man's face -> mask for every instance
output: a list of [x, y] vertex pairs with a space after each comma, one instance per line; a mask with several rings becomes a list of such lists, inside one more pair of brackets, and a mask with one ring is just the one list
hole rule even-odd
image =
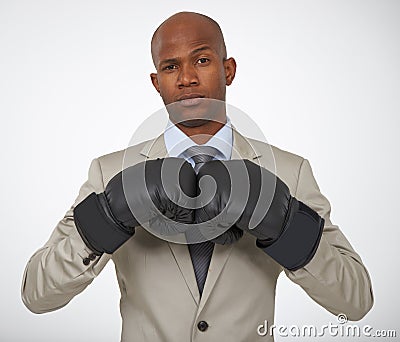
[[204, 101], [198, 98], [216, 99], [225, 102], [226, 85], [230, 85], [235, 75], [235, 62], [233, 58], [225, 59], [223, 46], [220, 37], [214, 25], [203, 20], [194, 17], [177, 21], [168, 22], [161, 26], [155, 37], [152, 51], [157, 73], [151, 74], [152, 83], [161, 96], [165, 105], [173, 104], [174, 111], [180, 111], [183, 119], [197, 118], [205, 115]]

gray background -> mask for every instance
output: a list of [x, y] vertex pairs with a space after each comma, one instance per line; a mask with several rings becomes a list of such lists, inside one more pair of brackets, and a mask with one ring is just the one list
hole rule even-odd
[[[219, 22], [225, 35], [229, 56], [234, 56], [238, 64], [237, 77], [228, 91], [228, 102], [248, 113], [259, 125], [270, 143], [309, 159], [320, 187], [332, 204], [332, 220], [339, 226], [362, 257], [371, 274], [375, 296], [375, 306], [359, 325], [371, 324], [375, 329], [396, 329], [399, 336], [398, 254], [399, 232], [398, 222], [400, 71], [400, 1], [343, 1], [153, 1], [2, 1], [0, 5], [0, 40], [1, 190], [2, 246], [0, 251], [2, 263], [0, 325], [0, 341], [118, 341], [121, 324], [118, 307], [119, 293], [111, 261], [89, 288], [66, 307], [50, 314], [34, 315], [25, 308], [20, 299], [20, 288], [23, 269], [31, 254], [45, 243], [54, 227], [74, 201], [80, 186], [86, 179], [88, 166], [93, 158], [125, 147], [136, 127], [148, 116], [162, 106], [161, 99], [152, 87], [149, 75], [154, 69], [151, 63], [149, 44], [152, 32], [162, 20], [177, 11], [191, 10], [210, 15]], [[336, 321], [335, 317], [309, 299], [305, 293], [283, 275], [279, 280], [277, 291], [276, 324], [292, 325], [312, 324], [319, 326]], [[281, 341], [306, 339], [276, 338]]]

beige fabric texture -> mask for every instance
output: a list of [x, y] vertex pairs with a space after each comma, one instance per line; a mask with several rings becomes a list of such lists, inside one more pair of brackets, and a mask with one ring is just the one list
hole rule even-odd
[[[90, 166], [88, 179], [82, 186], [75, 202], [55, 228], [48, 242], [31, 257], [25, 269], [22, 285], [22, 300], [32, 312], [41, 313], [52, 311], [64, 306], [88, 286], [110, 260], [114, 262], [121, 294], [120, 308], [122, 319], [122, 330], [121, 341], [182, 342], [223, 341], [273, 341], [273, 336], [258, 336], [256, 328], [266, 320], [271, 324], [274, 318], [275, 290], [278, 277], [283, 270], [289, 279], [303, 288], [312, 299], [334, 314], [345, 313], [349, 320], [359, 320], [369, 311], [373, 303], [371, 282], [367, 271], [360, 258], [338, 227], [330, 222], [330, 203], [321, 193], [313, 175], [309, 162], [304, 158], [258, 141], [245, 138], [235, 130], [232, 159], [249, 159], [275, 172], [288, 186], [292, 195], [319, 213], [325, 220], [323, 235], [315, 255], [306, 266], [293, 272], [286, 270], [255, 245], [255, 238], [245, 233], [241, 241], [229, 246], [216, 245], [213, 254], [203, 294], [200, 298], [187, 245], [168, 242], [154, 236], [141, 227], [136, 228], [136, 234], [112, 255], [105, 254], [86, 265], [82, 262], [91, 252], [81, 239], [74, 224], [73, 208], [92, 192], [102, 193], [107, 183], [114, 175], [122, 170], [125, 150], [112, 153], [93, 160]], [[167, 156], [163, 135], [153, 140], [129, 148], [125, 163], [133, 164], [149, 159], [163, 158]], [[202, 320], [206, 321], [210, 327], [204, 332], [198, 330], [197, 323]]]

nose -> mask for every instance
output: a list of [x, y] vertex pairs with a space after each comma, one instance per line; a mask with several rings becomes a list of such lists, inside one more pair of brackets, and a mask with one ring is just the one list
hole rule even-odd
[[180, 71], [178, 78], [178, 88], [194, 86], [199, 84], [197, 73], [194, 66], [188, 65], [182, 65]]

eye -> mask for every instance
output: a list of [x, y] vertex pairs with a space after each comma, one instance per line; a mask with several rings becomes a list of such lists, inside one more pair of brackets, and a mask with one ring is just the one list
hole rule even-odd
[[178, 67], [175, 65], [168, 65], [164, 67], [163, 66], [162, 70], [170, 71], [175, 69]]
[[203, 58], [198, 59], [197, 63], [199, 64], [203, 64], [208, 62], [211, 61], [207, 58], [203, 57]]

